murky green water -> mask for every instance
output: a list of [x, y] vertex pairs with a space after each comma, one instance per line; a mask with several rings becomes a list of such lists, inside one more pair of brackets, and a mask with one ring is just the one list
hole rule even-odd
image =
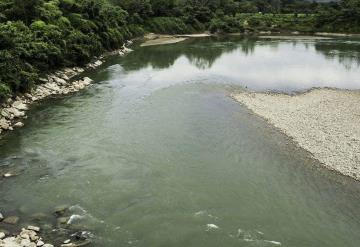
[[[54, 207], [64, 204], [72, 205], [71, 214], [75, 215], [69, 227], [90, 230], [94, 235], [94, 246], [180, 246], [266, 246], [317, 247], [356, 247], [360, 245], [360, 183], [325, 170], [304, 151], [292, 144], [290, 140], [239, 104], [232, 101], [228, 96], [232, 91], [246, 87], [256, 90], [272, 90], [287, 91], [302, 90], [315, 86], [335, 86], [343, 88], [360, 88], [360, 61], [358, 40], [285, 40], [225, 38], [221, 39], [192, 39], [178, 44], [139, 48], [124, 58], [113, 58], [99, 70], [89, 75], [96, 81], [95, 85], [76, 95], [34, 106], [24, 128], [7, 135], [1, 141], [0, 160], [1, 170], [18, 170], [19, 176], [0, 180], [0, 211], [4, 214], [20, 214], [22, 225], [31, 222], [30, 215], [39, 212], [51, 213]], [[215, 224], [219, 229], [208, 229], [207, 224]], [[53, 215], [44, 223], [54, 223]]]

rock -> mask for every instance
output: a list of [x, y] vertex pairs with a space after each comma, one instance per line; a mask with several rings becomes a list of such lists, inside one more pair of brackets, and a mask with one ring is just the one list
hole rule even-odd
[[77, 73], [77, 72], [70, 68], [67, 68], [63, 70], [64, 74], [65, 75], [69, 78], [70, 78], [76, 75]]
[[15, 101], [12, 105], [12, 107], [17, 109], [20, 110], [28, 110], [28, 106], [25, 104], [20, 100], [21, 101]]
[[12, 104], [13, 100], [10, 98], [9, 97], [6, 101], [6, 103], [10, 104], [8, 105]]
[[15, 216], [8, 216], [10, 217], [6, 217], [3, 221], [4, 223], [11, 224], [13, 225], [18, 223], [19, 219], [19, 217]]
[[1, 114], [4, 118], [12, 120], [11, 119], [14, 117], [10, 114], [12, 113], [10, 113], [5, 109], [4, 108], [1, 112]]
[[64, 79], [57, 77], [54, 76], [53, 78], [56, 84], [61, 85], [66, 85], [66, 81]]
[[0, 244], [1, 244], [0, 246], [9, 247], [22, 247], [18, 244], [20, 244], [20, 241], [16, 241], [18, 240], [14, 237], [9, 237], [7, 238], [2, 239], [4, 240], [0, 240]]
[[3, 177], [8, 178], [16, 175], [11, 173], [8, 172], [8, 173], [3, 174]]
[[85, 246], [92, 243], [91, 242], [90, 240], [84, 240], [86, 241], [75, 242], [77, 243], [72, 243], [62, 244], [61, 247], [78, 247]]
[[23, 95], [29, 99], [33, 98], [32, 97], [32, 95], [28, 93], [26, 93]]
[[0, 215], [0, 223], [4, 218], [1, 212]]
[[90, 85], [88, 84], [92, 83], [93, 80], [88, 77], [84, 77], [82, 81], [85, 85]]
[[63, 79], [66, 81], [70, 80], [69, 79], [69, 78], [66, 74], [62, 74], [61, 77]]
[[62, 243], [67, 244], [71, 242], [71, 240], [69, 239], [66, 240]]
[[104, 63], [100, 60], [99, 60], [95, 62], [94, 63], [95, 66], [99, 66], [103, 64]]
[[76, 245], [72, 243], [68, 243], [64, 244], [61, 244], [61, 247], [76, 247]]
[[40, 227], [30, 225], [26, 228], [29, 230], [36, 231], [34, 232], [39, 232], [40, 231]]
[[22, 239], [20, 245], [21, 243], [21, 246], [25, 247], [29, 247], [31, 243], [32, 242], [28, 239]]
[[56, 93], [60, 91], [60, 88], [57, 84], [53, 83], [49, 83], [42, 85], [49, 90], [52, 91], [56, 92]]
[[2, 129], [6, 130], [10, 128], [10, 124], [9, 123], [6, 119], [2, 118], [0, 120], [0, 129]]
[[4, 237], [6, 236], [4, 232], [0, 232], [0, 239], [6, 238]]
[[59, 205], [61, 206], [57, 206], [54, 210], [54, 214], [57, 216], [61, 216], [65, 214], [69, 209], [69, 206], [67, 205]]
[[85, 70], [82, 68], [77, 67], [73, 69], [75, 70], [74, 71], [78, 72], [79, 73], [83, 73]]
[[13, 127], [19, 128], [24, 126], [24, 123], [20, 122], [18, 122], [14, 124]]
[[12, 108], [7, 108], [7, 111], [12, 114], [16, 117], [21, 117], [25, 116], [25, 113], [21, 111], [16, 108], [10, 107]]
[[6, 236], [10, 235], [10, 232], [7, 230], [2, 228], [1, 227], [0, 232], [3, 232]]
[[50, 244], [44, 244], [43, 247], [54, 247], [54, 245]]
[[30, 239], [30, 236], [25, 232], [21, 232], [20, 235], [21, 238], [24, 239]]
[[39, 240], [38, 242], [37, 240], [36, 246], [40, 247], [44, 245], [45, 243], [43, 241]]
[[47, 83], [48, 81], [48, 79], [44, 78], [39, 78], [39, 81], [43, 83]]

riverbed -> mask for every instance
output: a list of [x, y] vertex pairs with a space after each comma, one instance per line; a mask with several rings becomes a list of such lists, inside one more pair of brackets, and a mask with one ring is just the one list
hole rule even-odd
[[[17, 176], [0, 179], [0, 213], [20, 216], [19, 226], [32, 223], [31, 215], [41, 212], [50, 216], [35, 224], [57, 228], [52, 215], [58, 205], [70, 205], [70, 214], [78, 216], [67, 227], [91, 232], [92, 246], [286, 246], [299, 247], [358, 246], [360, 242], [360, 183], [327, 170], [306, 151], [298, 147], [286, 136], [228, 96], [235, 90], [272, 91], [294, 93], [316, 87], [336, 87], [344, 89], [359, 89], [360, 61], [358, 39], [309, 39], [273, 38], [209, 37], [204, 38], [190, 38], [180, 43], [145, 47], [135, 46], [133, 52], [124, 57], [110, 59], [96, 71], [86, 74], [95, 82], [92, 86], [71, 96], [45, 101], [31, 107], [23, 128], [7, 134], [0, 140], [0, 169], [15, 172]], [[7, 226], [0, 222], [0, 229]]]

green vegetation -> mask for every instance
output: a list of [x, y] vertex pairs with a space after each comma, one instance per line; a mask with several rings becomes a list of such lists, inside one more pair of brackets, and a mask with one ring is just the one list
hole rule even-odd
[[0, 99], [16, 92], [24, 92], [37, 82], [41, 74], [66, 66], [81, 65], [107, 50], [112, 50], [121, 47], [125, 40], [150, 32], [176, 34], [198, 32], [209, 30], [213, 32], [294, 31], [310, 32], [315, 31], [348, 32], [360, 32], [360, 2], [356, 0], [343, 0], [341, 2], [323, 3], [310, 2], [299, 0], [145, 0], [0, 0]]

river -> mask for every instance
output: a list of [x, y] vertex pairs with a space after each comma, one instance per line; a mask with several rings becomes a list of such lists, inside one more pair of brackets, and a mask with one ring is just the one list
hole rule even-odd
[[[99, 70], [86, 74], [96, 82], [87, 89], [71, 96], [48, 100], [33, 106], [25, 123], [25, 127], [5, 135], [0, 141], [0, 169], [19, 173], [14, 177], [0, 179], [0, 213], [20, 215], [20, 224], [36, 224], [44, 228], [56, 227], [56, 219], [51, 215], [56, 206], [69, 204], [72, 217], [70, 228], [91, 231], [93, 241], [92, 246], [180, 246], [229, 246], [358, 247], [360, 243], [360, 183], [325, 169], [308, 153], [294, 145], [291, 140], [228, 96], [235, 90], [280, 91], [292, 93], [315, 87], [336, 87], [348, 89], [360, 89], [360, 40], [318, 39], [313, 37], [291, 38], [254, 38], [226, 37], [222, 38], [193, 38], [177, 44], [143, 47], [135, 46], [133, 52], [124, 57], [112, 57]], [[39, 212], [47, 214], [49, 218], [33, 223], [31, 215]], [[0, 222], [0, 229], [7, 226]]]

